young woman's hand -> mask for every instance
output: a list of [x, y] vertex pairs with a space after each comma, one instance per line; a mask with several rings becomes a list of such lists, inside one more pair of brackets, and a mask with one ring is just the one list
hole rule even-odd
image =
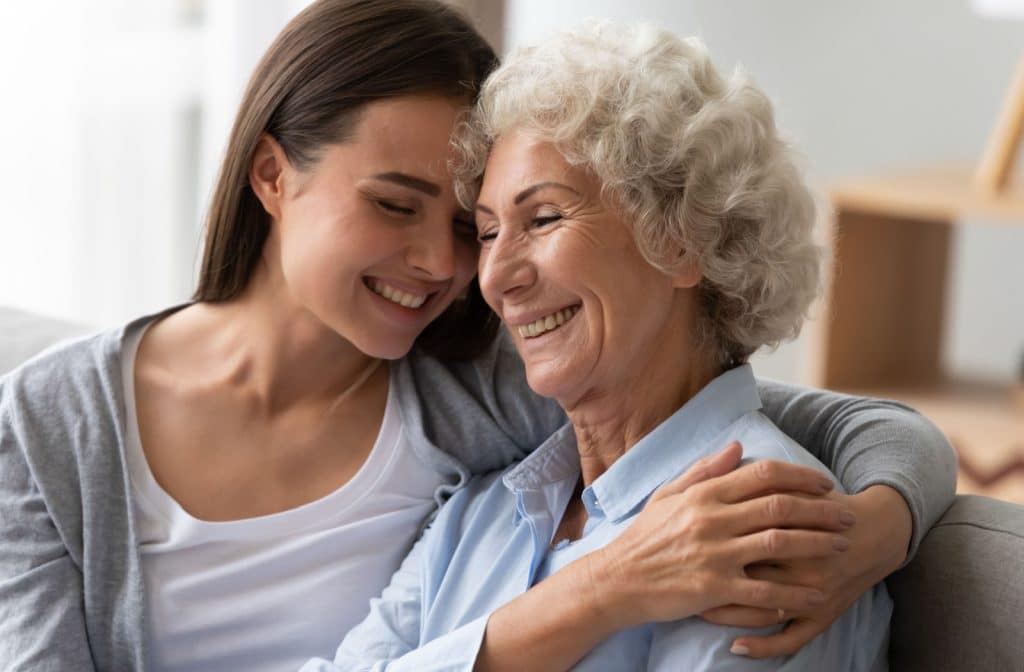
[[747, 575], [747, 566], [782, 560], [795, 563], [813, 558], [842, 556], [850, 541], [839, 533], [852, 527], [855, 517], [847, 503], [824, 496], [832, 490], [832, 482], [818, 470], [780, 462], [760, 461], [739, 467], [742, 449], [737, 442], [695, 464], [686, 473], [659, 489], [629, 528], [612, 543], [591, 555], [591, 570], [599, 605], [620, 629], [652, 621], [678, 620], [724, 605], [741, 605], [777, 614], [780, 608], [795, 614], [814, 613], [826, 603], [828, 596], [822, 589]]
[[702, 617], [711, 622], [738, 627], [761, 627], [788, 620], [787, 626], [778, 634], [761, 637], [743, 637], [735, 640], [733, 653], [759, 658], [792, 655], [825, 630], [865, 592], [898, 568], [904, 561], [912, 532], [912, 520], [906, 503], [898, 492], [884, 485], [871, 486], [857, 495], [829, 494], [829, 498], [846, 506], [855, 513], [858, 523], [844, 533], [850, 544], [849, 552], [841, 554], [824, 554], [820, 558], [782, 559], [749, 567], [746, 575], [754, 579], [802, 586], [819, 590], [826, 596], [824, 602], [816, 607], [788, 610], [780, 613], [777, 609], [760, 609], [734, 605], [712, 609], [703, 613]]

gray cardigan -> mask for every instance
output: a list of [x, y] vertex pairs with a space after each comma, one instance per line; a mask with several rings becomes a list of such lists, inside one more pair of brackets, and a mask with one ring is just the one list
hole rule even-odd
[[[125, 411], [119, 363], [125, 334], [154, 318], [149, 316], [116, 330], [89, 337], [41, 355], [0, 379], [0, 670], [143, 670], [145, 658], [143, 589], [125, 458]], [[472, 362], [446, 363], [415, 352], [394, 365], [397, 396], [415, 448], [447, 477], [437, 496], [440, 503], [474, 473], [484, 473], [522, 458], [565, 421], [557, 404], [535, 397], [527, 387], [523, 368], [508, 340], [499, 338], [488, 353]], [[912, 556], [925, 532], [953, 500], [956, 466], [954, 453], [942, 434], [925, 418], [898, 404], [763, 382], [758, 385], [766, 413], [782, 430], [828, 465], [851, 493], [873, 484], [887, 484], [900, 491], [909, 504], [914, 522]]]

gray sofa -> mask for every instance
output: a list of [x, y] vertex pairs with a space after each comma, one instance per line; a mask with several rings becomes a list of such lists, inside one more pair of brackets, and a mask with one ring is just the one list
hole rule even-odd
[[[896, 605], [892, 625], [890, 660], [893, 671], [1004, 672], [1024, 672], [1024, 507], [979, 496], [960, 496], [926, 537], [915, 560], [887, 581]], [[55, 342], [83, 333], [85, 328], [0, 307], [0, 375]]]
[[888, 580], [887, 584], [895, 603], [890, 650], [891, 670], [970, 672], [981, 671], [1024, 672], [1024, 506], [978, 496], [960, 495], [943, 517], [929, 532], [913, 562]]

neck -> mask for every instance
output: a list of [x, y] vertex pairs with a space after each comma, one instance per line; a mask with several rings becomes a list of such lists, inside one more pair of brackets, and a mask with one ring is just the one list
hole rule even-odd
[[583, 483], [587, 487], [636, 443], [679, 409], [721, 372], [711, 356], [695, 346], [691, 337], [680, 338], [680, 334], [689, 334], [694, 321], [687, 319], [669, 320], [657, 347], [637, 349], [637, 357], [631, 360], [634, 365], [616, 379], [592, 389], [570, 405], [563, 405], [574, 427], [580, 456]]
[[206, 353], [217, 379], [251, 396], [262, 414], [274, 415], [303, 402], [333, 402], [366, 379], [367, 373], [377, 362], [360, 351], [291, 298], [279, 268], [272, 267], [265, 255], [246, 288], [238, 298], [221, 304], [201, 304], [209, 346]]

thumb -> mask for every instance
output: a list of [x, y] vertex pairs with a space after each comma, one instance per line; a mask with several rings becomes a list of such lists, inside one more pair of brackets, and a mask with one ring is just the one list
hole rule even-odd
[[732, 441], [724, 449], [700, 459], [681, 475], [661, 486], [652, 496], [650, 501], [655, 501], [674, 494], [682, 493], [690, 487], [698, 483], [727, 474], [738, 466], [742, 457], [742, 445], [737, 441]]

